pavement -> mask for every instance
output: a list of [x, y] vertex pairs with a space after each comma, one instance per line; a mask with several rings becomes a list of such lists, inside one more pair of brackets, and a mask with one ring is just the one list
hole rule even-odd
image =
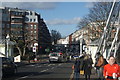
[[[98, 77], [98, 76], [95, 69], [93, 68], [92, 67], [91, 76], [90, 75], [91, 79], [97, 79]], [[84, 75], [81, 75], [80, 78], [85, 78]]]
[[[92, 69], [91, 73], [92, 71], [90, 78], [92, 80], [99, 80], [98, 77], [98, 76], [95, 69], [93, 67]], [[74, 72], [74, 70], [71, 75], [69, 80], [75, 80], [73, 78]], [[85, 76], [84, 75], [80, 75], [80, 79], [83, 80], [85, 80]]]
[[46, 55], [42, 55], [39, 59], [35, 60], [29, 60], [31, 61], [23, 60], [20, 62], [16, 62], [14, 63], [18, 66], [16, 67], [20, 67], [26, 65], [37, 63], [41, 63], [48, 62], [48, 57]]

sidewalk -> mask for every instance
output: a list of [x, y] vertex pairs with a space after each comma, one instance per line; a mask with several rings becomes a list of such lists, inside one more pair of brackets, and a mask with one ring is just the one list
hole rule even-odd
[[[94, 68], [93, 68], [91, 72], [92, 72], [91, 76], [90, 77], [91, 80], [99, 80], [96, 72]], [[80, 80], [85, 80], [85, 76], [84, 75], [80, 75]], [[69, 80], [74, 80], [73, 77], [74, 73], [72, 73]]]
[[48, 60], [46, 59], [40, 59], [42, 60], [33, 61], [35, 60], [30, 60], [30, 64], [29, 61], [26, 60], [24, 61], [14, 63], [19, 67], [31, 64], [38, 63], [48, 62]]
[[[93, 68], [91, 72], [92, 72], [91, 77], [90, 75], [91, 80], [94, 80], [92, 79], [97, 80], [98, 78], [98, 76], [94, 68]], [[84, 75], [80, 75], [80, 78], [85, 78], [85, 76]]]
[[20, 62], [15, 62], [15, 64], [19, 67], [26, 65], [37, 63], [49, 62], [48, 61], [48, 55], [47, 54], [45, 55], [41, 55], [37, 56], [37, 60], [30, 60], [30, 62], [27, 60], [23, 60]]

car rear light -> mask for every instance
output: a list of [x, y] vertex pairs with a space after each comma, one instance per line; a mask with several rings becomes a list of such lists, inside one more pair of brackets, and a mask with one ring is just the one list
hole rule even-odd
[[59, 53], [61, 55], [64, 53]]

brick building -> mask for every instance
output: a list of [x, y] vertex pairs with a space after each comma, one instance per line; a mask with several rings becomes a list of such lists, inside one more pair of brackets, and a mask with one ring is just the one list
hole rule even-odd
[[[1, 7], [0, 9], [0, 13], [2, 17], [2, 19], [0, 21], [2, 25], [1, 24], [2, 28], [2, 39], [5, 39], [6, 35], [9, 34], [11, 40], [16, 39], [21, 40], [28, 44], [27, 47], [29, 50], [33, 50], [32, 49], [34, 45], [34, 44], [38, 44], [36, 46], [39, 54], [40, 53], [44, 53], [45, 48], [51, 45], [51, 39], [49, 31], [46, 24], [45, 23], [43, 19], [44, 18], [41, 18], [40, 14], [34, 11], [27, 10], [15, 8], [5, 7]], [[42, 49], [38, 49], [40, 48], [42, 47]]]

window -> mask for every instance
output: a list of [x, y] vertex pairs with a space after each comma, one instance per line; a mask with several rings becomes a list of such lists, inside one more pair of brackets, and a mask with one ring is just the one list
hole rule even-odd
[[30, 22], [32, 22], [32, 19], [30, 19]]
[[30, 15], [32, 15], [32, 12], [30, 12]]
[[7, 24], [7, 28], [9, 28], [9, 24]]
[[32, 36], [31, 39], [32, 40], [33, 40]]
[[36, 37], [33, 39], [38, 39]]
[[36, 29], [36, 25], [34, 25], [34, 29]]
[[25, 12], [25, 15], [29, 15], [29, 13], [27, 12]]
[[29, 21], [29, 18], [27, 17], [25, 17], [25, 21]]
[[31, 29], [33, 29], [33, 25], [30, 25]]
[[34, 19], [34, 23], [36, 20], [37, 19]]
[[25, 25], [26, 29], [28, 29], [28, 25]]
[[33, 32], [36, 33], [36, 31]]
[[31, 35], [33, 32], [34, 31], [31, 31]]

